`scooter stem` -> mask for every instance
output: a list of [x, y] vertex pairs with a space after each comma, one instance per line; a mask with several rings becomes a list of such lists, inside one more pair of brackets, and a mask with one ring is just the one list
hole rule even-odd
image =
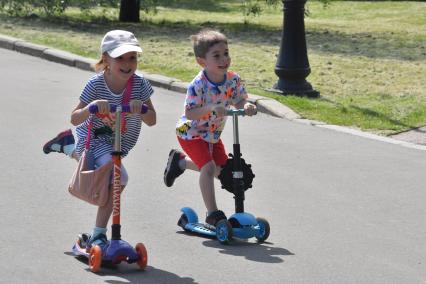
[[238, 113], [234, 112], [232, 113], [233, 121], [233, 134], [234, 144], [239, 144], [239, 138], [238, 121]]
[[245, 198], [244, 189], [243, 190], [244, 185], [243, 172], [241, 164], [241, 154], [239, 141], [238, 118], [239, 112], [232, 112], [233, 122], [233, 136], [234, 140], [233, 149], [233, 186], [235, 203], [235, 207], [236, 213], [244, 213], [244, 202]]
[[113, 184], [112, 188], [113, 192], [112, 195], [113, 201], [112, 224], [112, 240], [121, 240], [120, 210], [121, 199], [121, 121], [122, 107], [117, 105], [116, 114], [115, 129], [114, 144], [114, 148], [112, 153], [112, 157], [114, 166], [113, 171]]

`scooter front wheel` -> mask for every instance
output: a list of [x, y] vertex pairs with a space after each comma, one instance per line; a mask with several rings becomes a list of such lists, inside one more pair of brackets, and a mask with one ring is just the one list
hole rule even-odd
[[232, 231], [232, 227], [228, 220], [220, 220], [216, 225], [216, 236], [219, 242], [223, 244], [227, 244], [231, 241], [233, 236]]
[[101, 266], [102, 260], [102, 252], [101, 248], [97, 245], [91, 247], [89, 255], [89, 267], [91, 271], [95, 273], [99, 271]]
[[256, 234], [255, 236], [258, 241], [259, 242], [263, 242], [269, 237], [270, 231], [270, 226], [267, 220], [259, 217], [260, 218], [256, 218], [256, 220], [260, 229]]
[[146, 268], [148, 260], [148, 256], [146, 248], [142, 243], [137, 243], [135, 247], [135, 249], [139, 257], [139, 259], [137, 262], [138, 266], [143, 270]]

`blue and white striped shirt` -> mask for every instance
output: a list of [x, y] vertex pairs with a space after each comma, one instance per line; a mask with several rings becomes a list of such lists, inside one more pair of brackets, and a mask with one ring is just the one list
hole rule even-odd
[[[88, 81], [80, 96], [80, 101], [87, 104], [99, 99], [108, 100], [110, 104], [121, 105], [124, 92], [118, 95], [111, 92], [105, 81], [103, 72], [95, 75]], [[123, 157], [127, 155], [130, 150], [134, 147], [138, 139], [140, 133], [142, 121], [140, 115], [125, 115], [127, 132], [122, 135], [121, 145]], [[113, 146], [111, 143], [111, 136], [100, 135], [96, 139], [93, 130], [106, 126], [101, 119], [94, 115], [93, 116], [93, 126], [91, 134], [90, 149], [93, 153], [95, 159], [105, 154], [113, 152]], [[149, 99], [153, 93], [153, 90], [148, 80], [138, 75], [134, 74], [133, 77], [133, 83], [130, 101], [135, 99], [145, 101]], [[88, 126], [90, 119], [90, 117], [81, 124], [77, 126], [76, 131], [77, 137], [76, 154], [81, 155], [85, 148]]]

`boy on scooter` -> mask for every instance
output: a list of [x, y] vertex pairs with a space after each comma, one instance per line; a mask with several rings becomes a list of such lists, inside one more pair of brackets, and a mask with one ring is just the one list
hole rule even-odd
[[174, 149], [170, 151], [166, 168], [164, 172], [164, 181], [167, 187], [171, 187], [178, 176], [188, 169], [200, 172], [199, 181], [200, 190], [207, 210], [206, 225], [214, 228], [220, 220], [226, 219], [225, 213], [218, 209], [216, 202], [214, 184], [214, 178], [218, 176], [228, 158], [220, 136], [227, 120], [226, 111], [233, 106], [238, 109], [243, 108], [249, 117], [257, 113], [256, 106], [247, 101], [247, 93], [238, 74], [228, 70], [231, 62], [228, 46], [228, 41], [225, 35], [215, 30], [206, 29], [191, 37], [196, 61], [203, 68], [189, 85], [185, 100], [184, 111], [176, 125], [176, 132], [178, 141], [184, 152]]

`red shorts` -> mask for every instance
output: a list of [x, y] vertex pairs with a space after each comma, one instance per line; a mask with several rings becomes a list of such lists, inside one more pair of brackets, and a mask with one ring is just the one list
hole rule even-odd
[[213, 160], [217, 166], [223, 166], [226, 162], [228, 158], [227, 154], [226, 154], [224, 146], [220, 138], [217, 143], [212, 144], [213, 148], [212, 154], [209, 150], [209, 143], [201, 139], [185, 140], [177, 137], [180, 144], [182, 148], [190, 159], [196, 164], [200, 170], [204, 165]]

